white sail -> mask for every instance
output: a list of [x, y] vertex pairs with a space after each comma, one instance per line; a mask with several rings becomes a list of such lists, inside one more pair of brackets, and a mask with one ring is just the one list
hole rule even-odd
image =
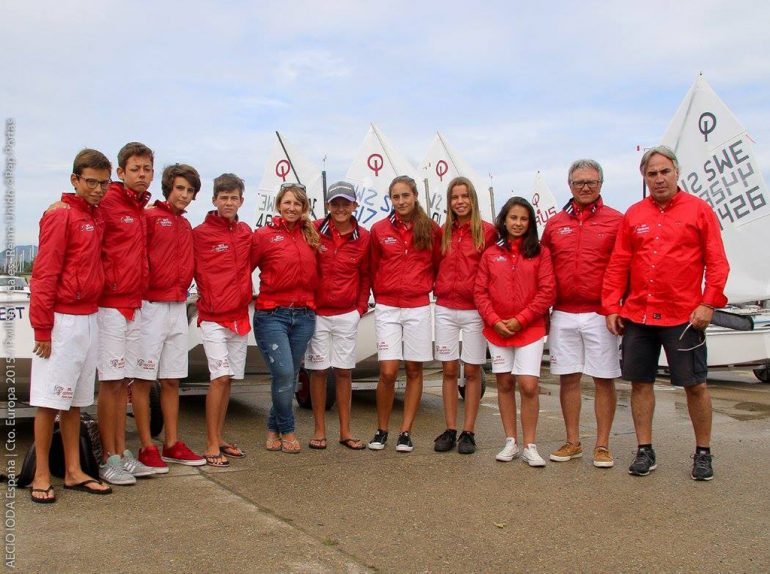
[[440, 226], [445, 222], [447, 208], [446, 201], [447, 184], [454, 178], [458, 176], [467, 177], [473, 184], [477, 192], [481, 217], [485, 220], [491, 222], [494, 217], [490, 196], [478, 174], [448, 145], [438, 131], [420, 167], [421, 179], [427, 183], [429, 210], [430, 215]]
[[660, 142], [674, 149], [680, 163], [680, 187], [702, 198], [712, 206], [722, 226], [724, 242], [731, 268], [726, 290], [730, 303], [734, 304], [770, 299], [770, 257], [760, 255], [759, 250], [770, 244], [770, 220], [765, 219], [770, 213], [770, 195], [753, 151], [753, 144], [746, 130], [701, 75], [695, 80]]
[[306, 186], [307, 191], [311, 206], [311, 218], [316, 219], [324, 216], [324, 207], [322, 172], [317, 166], [303, 156], [281, 136], [276, 133], [276, 140], [265, 166], [258, 190], [256, 217], [254, 228], [261, 227], [269, 223], [276, 211], [274, 203], [281, 184], [287, 182], [299, 182]]
[[538, 235], [541, 236], [547, 221], [558, 213], [559, 209], [556, 199], [539, 170], [535, 176], [534, 184], [532, 193], [530, 197], [530, 201], [535, 211], [538, 230]]
[[[355, 186], [359, 207], [355, 214], [358, 221], [368, 228], [378, 221], [388, 216], [392, 208], [388, 194], [388, 186], [396, 176], [407, 175], [419, 182], [417, 171], [407, 159], [390, 145], [376, 126], [372, 123], [346, 175], [346, 180]], [[424, 206], [424, 198], [419, 198]]]

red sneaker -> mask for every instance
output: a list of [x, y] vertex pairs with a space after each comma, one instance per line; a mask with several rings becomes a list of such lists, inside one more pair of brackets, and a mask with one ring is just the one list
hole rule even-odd
[[161, 459], [160, 455], [156, 446], [154, 445], [149, 447], [141, 448], [138, 453], [138, 460], [146, 466], [152, 469], [154, 474], [165, 474], [169, 472], [169, 469], [165, 462]]
[[164, 446], [162, 454], [162, 461], [190, 466], [201, 466], [206, 464], [206, 459], [203, 457], [196, 454], [192, 451], [181, 441], [177, 441], [173, 446], [169, 447]]

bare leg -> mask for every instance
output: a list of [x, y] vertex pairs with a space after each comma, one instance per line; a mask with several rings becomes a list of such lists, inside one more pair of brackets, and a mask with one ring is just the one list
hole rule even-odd
[[582, 373], [572, 373], [560, 376], [560, 400], [562, 412], [564, 418], [566, 433], [566, 440], [571, 444], [576, 445], [580, 444], [579, 425], [582, 398], [581, 395], [581, 379]]
[[696, 445], [702, 447], [710, 447], [710, 443], [712, 419], [712, 410], [710, 394], [707, 387], [706, 383], [702, 383], [696, 385], [685, 387], [689, 414], [693, 425], [696, 441]]
[[609, 437], [615, 414], [617, 400], [614, 379], [605, 379], [594, 377], [595, 389], [595, 403], [594, 407], [597, 424], [597, 433], [596, 446], [609, 447]]
[[119, 386], [118, 393], [119, 394], [117, 403], [115, 406], [114, 416], [115, 424], [115, 433], [114, 440], [116, 450], [114, 454], [122, 455], [126, 447], [126, 414], [128, 402], [128, 379], [124, 379]]
[[326, 385], [328, 370], [314, 370], [310, 372], [310, 390], [312, 409], [314, 420], [314, 430], [313, 439], [319, 440], [326, 438], [325, 421]]
[[539, 413], [539, 405], [538, 378], [527, 375], [517, 375], [516, 378], [519, 388], [521, 403], [521, 421], [523, 433], [523, 444], [536, 443], [536, 430]]
[[212, 455], [218, 454], [222, 438], [220, 432], [220, 419], [224, 404], [224, 411], [227, 407], [226, 402], [229, 394], [228, 389], [230, 382], [230, 377], [226, 375], [211, 381], [206, 400], [206, 417], [207, 443], [206, 454]]
[[164, 443], [166, 447], [172, 447], [178, 440], [179, 391], [179, 381], [176, 379], [160, 379], [160, 401], [163, 418], [164, 428]]
[[[49, 465], [49, 459], [55, 420], [58, 410], [42, 407], [38, 407], [35, 415], [34, 424], [34, 439], [36, 458], [36, 470], [30, 487], [37, 489], [44, 489], [51, 485], [51, 477]], [[37, 498], [53, 498], [55, 495], [51, 493], [44, 495], [41, 493], [36, 493]]]
[[442, 394], [446, 426], [447, 429], [457, 429], [458, 382], [459, 370], [459, 359], [452, 361], [446, 361], [442, 362], [443, 370]]
[[652, 444], [652, 424], [655, 405], [654, 386], [650, 383], [640, 383], [632, 382], [632, 388], [631, 401], [632, 413], [638, 444]]
[[334, 370], [336, 393], [336, 400], [339, 418], [339, 432], [340, 440], [351, 438], [350, 422], [352, 394], [352, 374], [350, 369], [343, 369], [335, 368]]
[[507, 437], [517, 437], [516, 413], [515, 380], [512, 374], [508, 373], [496, 373], [498, 400], [498, 404], [505, 435]]
[[153, 382], [148, 380], [134, 379], [131, 390], [133, 411], [141, 446], [146, 447], [153, 446], [150, 428], [150, 407], [149, 402], [150, 388]]
[[[116, 440], [119, 412], [121, 407], [121, 403], [123, 380], [117, 381], [101, 381], [99, 387], [97, 410], [97, 419], [103, 450], [103, 463], [110, 456], [114, 454], [118, 454], [118, 446]], [[125, 417], [125, 405], [122, 416]]]
[[405, 361], [406, 379], [406, 385], [404, 403], [404, 416], [401, 428], [401, 432], [410, 432], [419, 407], [423, 389], [423, 363], [414, 361]]
[[[481, 396], [481, 365], [464, 364], [465, 390], [465, 414], [464, 418], [463, 431], [473, 432], [480, 404]], [[455, 403], [457, 400], [457, 394], [455, 391]]]
[[219, 406], [218, 421], [218, 441], [217, 452], [219, 447], [226, 444], [224, 437], [224, 428], [231, 390], [231, 379], [228, 375], [224, 384], [223, 392]]
[[[73, 407], [68, 411], [61, 411], [60, 420], [60, 424], [64, 450], [65, 468], [64, 484], [69, 486], [93, 479], [83, 471], [81, 466], [79, 449], [80, 437], [80, 407]], [[104, 491], [111, 490], [109, 486], [102, 484], [91, 484], [87, 487], [95, 491]]]
[[376, 405], [378, 424], [378, 428], [387, 431], [389, 426], [389, 421], [393, 406], [393, 402], [395, 397], [395, 384], [397, 377], [399, 364], [399, 360], [386, 360], [379, 363], [380, 370], [380, 374], [376, 392]]

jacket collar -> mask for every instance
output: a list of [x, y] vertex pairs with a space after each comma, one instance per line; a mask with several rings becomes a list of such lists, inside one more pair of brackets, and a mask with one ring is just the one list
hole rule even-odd
[[[331, 215], [327, 215], [321, 223], [319, 230], [320, 234], [330, 238], [332, 237], [333, 227], [333, 222], [331, 218]], [[357, 240], [360, 236], [359, 227], [358, 223], [354, 216], [351, 217], [351, 222], [353, 226], [353, 230], [349, 237], [349, 241]]]

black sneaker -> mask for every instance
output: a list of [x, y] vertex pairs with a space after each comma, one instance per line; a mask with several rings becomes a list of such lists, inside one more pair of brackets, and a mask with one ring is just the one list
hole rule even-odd
[[387, 442], [388, 436], [388, 432], [378, 429], [375, 434], [372, 440], [368, 444], [368, 448], [372, 450], [381, 450], [385, 448]]
[[694, 480], [703, 481], [708, 481], [713, 479], [712, 459], [712, 455], [702, 452], [696, 452], [692, 457], [694, 462], [691, 474], [691, 478]]
[[461, 454], [471, 454], [476, 451], [475, 434], [469, 431], [462, 431], [459, 437], [458, 442], [458, 452]]
[[637, 450], [636, 456], [628, 471], [630, 475], [639, 476], [647, 476], [651, 471], [657, 469], [655, 451], [652, 448], [642, 447]]
[[454, 448], [457, 441], [457, 434], [456, 430], [447, 429], [439, 436], [434, 441], [434, 450], [437, 452], [446, 452], [451, 450]]
[[396, 447], [396, 452], [409, 452], [413, 451], [413, 446], [409, 432], [401, 432], [398, 439]]

